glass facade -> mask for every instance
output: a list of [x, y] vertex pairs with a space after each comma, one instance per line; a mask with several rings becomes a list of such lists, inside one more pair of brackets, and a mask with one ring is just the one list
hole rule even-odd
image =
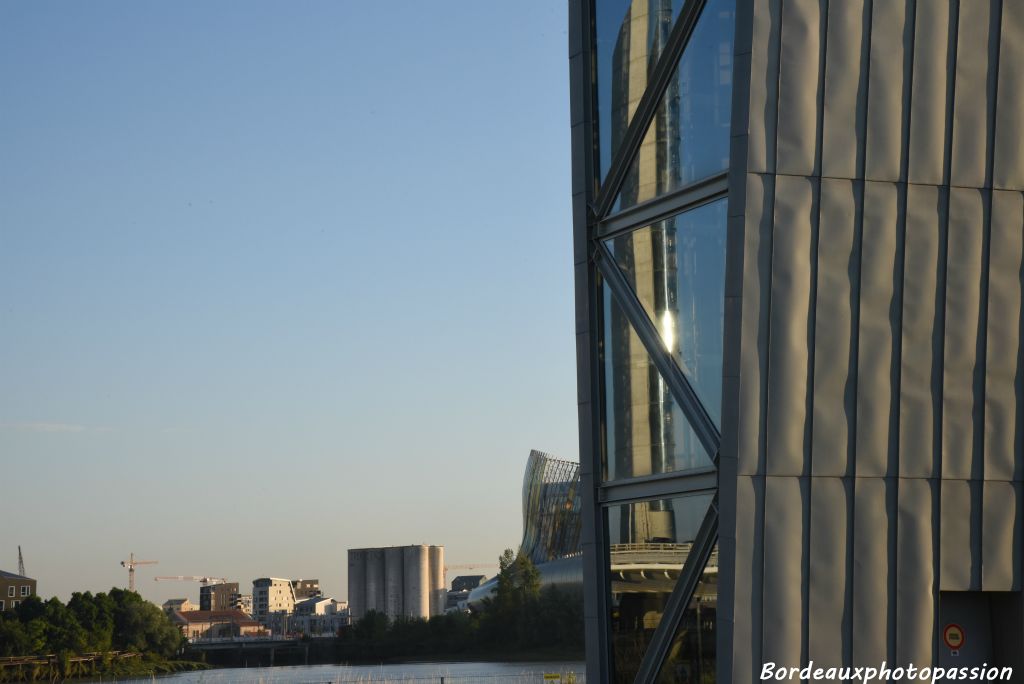
[[664, 614], [666, 605], [689, 555], [701, 524], [712, 500], [710, 493], [662, 500], [637, 502], [613, 506], [606, 509], [606, 521], [609, 544], [609, 576], [611, 641], [615, 667], [612, 679], [617, 682], [632, 682], [647, 647]]
[[599, 552], [588, 559], [599, 593], [586, 598], [596, 603], [599, 629], [588, 637], [588, 656], [598, 638], [602, 662], [587, 672], [603, 681], [714, 682], [717, 599], [717, 496], [715, 472], [721, 414], [727, 198], [735, 0], [588, 0], [580, 21], [591, 30], [586, 56], [592, 81], [578, 92], [585, 96], [594, 155], [576, 158], [576, 177], [595, 179], [586, 222], [589, 298], [594, 304], [589, 337], [590, 412], [580, 425], [594, 424], [594, 451], [584, 455], [597, 474], [592, 495], [596, 539], [587, 539]]
[[667, 90], [661, 97], [655, 117], [648, 127], [639, 151], [633, 158], [613, 211], [624, 210], [720, 172], [728, 166], [730, 124], [734, 10], [734, 0], [708, 0], [678, 63]]
[[718, 425], [721, 401], [722, 345], [724, 310], [726, 200], [721, 199], [611, 239], [605, 242], [647, 314], [658, 329], [665, 347], [674, 357], [714, 421]]
[[605, 424], [602, 469], [603, 480], [614, 480], [711, 467], [711, 457], [699, 442], [679, 403], [673, 399], [666, 382], [653, 363], [650, 356], [606, 285], [602, 294], [605, 306], [603, 346]]

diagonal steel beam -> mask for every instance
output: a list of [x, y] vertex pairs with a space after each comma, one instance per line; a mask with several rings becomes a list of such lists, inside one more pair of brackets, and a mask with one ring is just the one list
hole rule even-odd
[[675, 635], [683, 615], [695, 592], [704, 569], [710, 558], [718, 538], [718, 499], [717, 494], [711, 504], [695, 539], [676, 585], [666, 604], [662, 617], [649, 645], [634, 680], [634, 684], [653, 684], [656, 680]]
[[655, 116], [662, 97], [668, 86], [705, 4], [706, 0], [688, 0], [674, 26], [668, 38], [622, 141], [613, 159], [603, 184], [594, 202], [594, 216], [597, 221], [606, 217], [627, 174], [632, 161], [638, 152], [648, 128]]
[[665, 380], [670, 392], [679, 404], [691, 427], [711, 459], [715, 458], [721, 441], [721, 435], [688, 380], [665, 346], [662, 338], [615, 262], [614, 258], [603, 244], [598, 244], [594, 254], [597, 266], [604, 280], [609, 286], [615, 298], [646, 349], [652, 361]]

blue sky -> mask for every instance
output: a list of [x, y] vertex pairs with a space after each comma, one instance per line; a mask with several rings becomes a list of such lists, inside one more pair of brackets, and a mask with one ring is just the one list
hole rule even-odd
[[572, 279], [566, 14], [564, 2], [150, 2], [0, 2], [0, 467], [0, 569], [15, 570], [19, 543], [44, 596], [124, 585], [127, 573], [117, 563], [131, 552], [161, 563], [139, 572], [139, 589], [151, 600], [198, 595], [198, 585], [151, 582], [153, 575], [209, 574], [249, 583], [256, 576], [319, 577], [327, 593], [344, 597], [346, 548], [413, 543], [445, 544], [449, 563], [494, 562], [501, 550], [520, 541], [520, 479], [532, 447], [577, 459]]

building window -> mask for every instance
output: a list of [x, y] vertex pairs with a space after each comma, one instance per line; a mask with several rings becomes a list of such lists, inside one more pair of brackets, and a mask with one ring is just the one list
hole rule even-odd
[[15, 595], [15, 586], [11, 585], [8, 588], [8, 597], [14, 597]]
[[[715, 459], [720, 439], [724, 341], [727, 199], [736, 0], [594, 0], [583, 5], [582, 16], [593, 43], [580, 93], [594, 88], [581, 109], [592, 115], [595, 154], [575, 158], [574, 177], [595, 209], [576, 223], [594, 259], [588, 266], [588, 296], [598, 310], [585, 312], [592, 322], [590, 350], [599, 363], [580, 369], [589, 375], [591, 411], [580, 426], [596, 433], [589, 459], [598, 476], [593, 497], [599, 504], [590, 523], [598, 550], [594, 572], [604, 585], [599, 596], [587, 595], [589, 606], [600, 605], [600, 633], [608, 637], [606, 662], [588, 658], [588, 673], [613, 682], [633, 682], [642, 669], [645, 681], [713, 682], [716, 662], [717, 578]], [[658, 652], [648, 650], [657, 632]], [[640, 496], [647, 486], [658, 497]]]
[[21, 588], [21, 594], [19, 594], [23, 597], [26, 597], [30, 595], [30, 586], [28, 585], [22, 585]]
[[0, 600], [0, 612], [4, 611], [5, 609], [5, 605], [4, 600]]

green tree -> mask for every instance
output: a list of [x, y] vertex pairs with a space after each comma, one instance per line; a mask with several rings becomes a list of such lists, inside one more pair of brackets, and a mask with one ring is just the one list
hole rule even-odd
[[366, 612], [362, 618], [356, 623], [354, 630], [354, 635], [357, 640], [364, 641], [382, 641], [386, 636], [390, 625], [389, 620], [386, 614], [373, 610]]
[[58, 654], [77, 653], [86, 652], [87, 634], [71, 611], [54, 596], [45, 603], [45, 610], [42, 618], [47, 626], [45, 631], [47, 647], [50, 651]]
[[87, 650], [91, 652], [105, 652], [111, 650], [113, 637], [113, 604], [105, 594], [100, 593], [95, 596], [88, 592], [75, 592], [68, 604], [68, 609], [72, 612], [87, 634]]

